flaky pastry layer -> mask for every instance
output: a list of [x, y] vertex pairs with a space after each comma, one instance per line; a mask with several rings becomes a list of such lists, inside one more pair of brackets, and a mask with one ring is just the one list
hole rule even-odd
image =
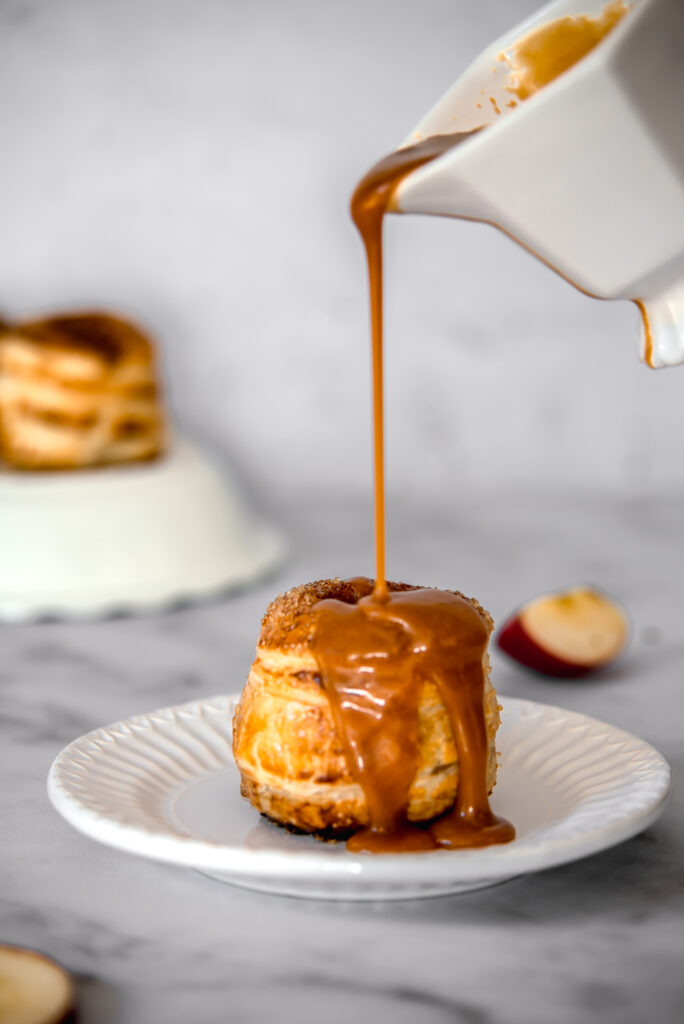
[[[241, 793], [263, 814], [285, 826], [322, 835], [343, 836], [369, 823], [364, 794], [349, 770], [321, 680], [319, 668], [310, 648], [313, 631], [312, 606], [327, 596], [353, 602], [372, 588], [372, 581], [325, 580], [292, 589], [272, 602], [263, 620], [256, 655], [235, 714], [233, 741], [235, 759], [241, 775]], [[458, 788], [458, 756], [447, 713], [434, 682], [425, 681], [419, 705], [419, 744], [417, 770], [409, 793], [408, 818], [413, 821], [428, 821], [452, 807]], [[490, 792], [496, 783], [495, 735], [499, 724], [499, 706], [489, 678], [489, 662], [486, 656], [484, 710], [488, 743], [487, 784]], [[466, 599], [482, 616], [492, 632], [492, 619], [476, 602]], [[417, 589], [403, 584], [389, 584], [391, 591]]]
[[166, 425], [158, 389], [155, 352], [151, 341], [135, 326], [117, 317], [95, 312], [30, 321], [17, 325], [3, 324], [0, 329], [0, 454], [6, 463], [21, 469], [65, 469], [149, 459], [161, 454], [165, 441]]

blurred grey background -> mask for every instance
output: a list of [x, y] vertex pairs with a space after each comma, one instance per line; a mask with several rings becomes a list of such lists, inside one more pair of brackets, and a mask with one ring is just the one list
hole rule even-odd
[[[2, 0], [0, 7], [0, 100], [2, 133], [0, 307], [9, 316], [80, 306], [106, 306], [136, 315], [161, 342], [172, 405], [180, 427], [223, 451], [264, 506], [275, 508], [287, 497], [339, 491], [366, 493], [370, 480], [367, 306], [363, 256], [346, 208], [355, 181], [375, 158], [392, 149], [485, 44], [538, 7], [538, 0], [346, 0], [345, 4], [318, 0]], [[605, 304], [585, 298], [490, 227], [445, 220], [394, 216], [387, 228], [388, 450], [390, 495], [418, 495], [446, 506], [500, 487], [594, 489], [617, 495], [656, 495], [684, 482], [680, 447], [684, 369], [652, 371], [637, 362], [637, 312], [630, 303]]]

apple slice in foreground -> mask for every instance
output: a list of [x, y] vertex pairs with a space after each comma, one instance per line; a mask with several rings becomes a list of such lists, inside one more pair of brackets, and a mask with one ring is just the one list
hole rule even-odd
[[0, 1024], [72, 1024], [76, 1019], [74, 986], [69, 974], [54, 961], [32, 950], [16, 947], [0, 945]]
[[503, 625], [497, 637], [498, 647], [519, 663], [542, 674], [563, 678], [580, 676], [614, 661], [625, 649], [629, 633], [628, 617], [622, 607], [611, 598], [590, 587], [577, 586], [561, 592], [543, 595], [525, 605]]

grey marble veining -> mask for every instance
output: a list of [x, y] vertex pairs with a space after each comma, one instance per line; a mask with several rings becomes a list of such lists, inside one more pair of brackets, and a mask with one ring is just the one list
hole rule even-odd
[[252, 656], [260, 616], [269, 597], [292, 583], [319, 576], [371, 571], [367, 502], [330, 494], [304, 510], [292, 504], [279, 510], [290, 531], [293, 555], [278, 576], [220, 602], [146, 617], [85, 624], [45, 624], [2, 628], [0, 747], [1, 770], [0, 939], [41, 948], [62, 960], [78, 976], [84, 1024], [218, 1024], [222, 1022], [399, 1022], [486, 1024], [640, 1024], [647, 1020], [674, 1024], [681, 1019], [684, 888], [684, 758], [681, 745], [684, 648], [681, 629], [684, 497], [662, 495], [657, 502], [633, 502], [539, 492], [525, 497], [501, 493], [485, 503], [424, 508], [400, 497], [390, 505], [390, 574], [434, 585], [450, 583], [479, 596], [499, 620], [521, 600], [549, 587], [591, 579], [624, 599], [633, 618], [633, 641], [624, 661], [592, 680], [560, 684], [532, 677], [494, 655], [494, 677], [499, 691], [584, 711], [644, 736], [669, 758], [675, 774], [675, 793], [661, 820], [643, 835], [594, 857], [470, 895], [401, 904], [326, 904], [259, 895], [215, 883], [190, 870], [162, 865], [108, 849], [77, 834], [52, 811], [45, 794], [45, 775], [61, 746], [89, 728], [168, 704], [239, 689]]

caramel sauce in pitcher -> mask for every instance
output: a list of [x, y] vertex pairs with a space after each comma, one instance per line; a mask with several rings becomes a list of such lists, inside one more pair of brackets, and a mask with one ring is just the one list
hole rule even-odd
[[597, 16], [579, 14], [562, 17], [542, 25], [517, 42], [510, 50], [500, 55], [498, 59], [506, 63], [512, 70], [511, 81], [507, 89], [519, 100], [525, 100], [553, 81], [587, 55], [610, 33], [630, 10], [632, 5], [620, 0], [611, 0]]
[[[483, 846], [512, 840], [514, 827], [490, 811], [487, 790], [487, 739], [484, 715], [485, 657], [490, 629], [482, 616], [463, 596], [433, 589], [390, 591], [385, 578], [384, 413], [383, 408], [383, 296], [382, 227], [398, 184], [413, 170], [442, 155], [465, 137], [462, 133], [432, 137], [390, 155], [375, 165], [356, 187], [351, 204], [352, 216], [362, 236], [368, 260], [372, 349], [376, 582], [355, 580], [358, 598], [355, 605], [329, 598], [315, 605], [316, 626], [313, 649], [350, 770], [364, 792], [370, 824], [353, 835], [346, 845], [355, 852], [390, 852], [427, 850], [439, 847]], [[408, 822], [409, 792], [418, 764], [418, 706], [425, 681], [433, 680], [448, 714], [458, 754], [459, 782], [455, 808], [429, 827]]]
[[391, 206], [394, 194], [401, 181], [413, 171], [447, 152], [471, 133], [455, 133], [446, 135], [433, 136], [406, 148], [393, 152], [374, 165], [358, 184], [351, 199], [351, 214], [363, 241], [368, 265], [372, 366], [375, 537], [376, 555], [376, 596], [386, 595], [385, 568], [386, 555], [385, 530], [384, 448], [383, 319], [383, 218]]

